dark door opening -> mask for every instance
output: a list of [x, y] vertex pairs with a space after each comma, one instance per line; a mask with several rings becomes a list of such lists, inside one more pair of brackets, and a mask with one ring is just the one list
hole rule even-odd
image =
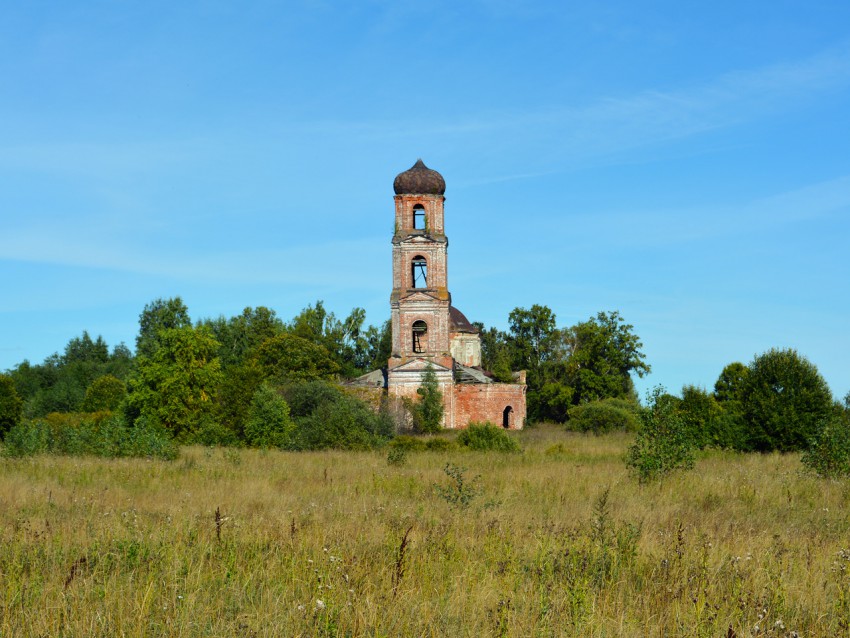
[[512, 413], [512, 406], [508, 406], [503, 410], [503, 415], [502, 424], [504, 428], [508, 429], [510, 428], [513, 416]]

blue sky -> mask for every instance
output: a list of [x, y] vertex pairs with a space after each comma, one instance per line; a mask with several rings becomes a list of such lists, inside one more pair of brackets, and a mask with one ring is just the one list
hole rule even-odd
[[511, 308], [546, 303], [565, 327], [604, 310], [619, 310], [641, 338], [653, 374], [638, 383], [640, 390], [659, 383], [676, 392], [687, 382], [711, 388], [723, 366], [775, 347], [794, 347], [818, 366], [837, 397], [850, 387], [850, 2], [635, 2], [586, 3], [492, 0], [446, 1], [132, 2], [0, 3], [0, 370], [43, 359], [84, 331], [133, 346], [141, 308], [156, 297], [182, 296], [194, 319], [239, 313], [246, 306], [268, 305], [286, 320], [318, 298], [339, 315], [363, 306], [369, 323], [380, 323], [389, 315], [392, 178], [420, 157], [447, 180], [446, 225], [450, 239], [449, 284], [455, 304], [473, 319], [505, 329]]

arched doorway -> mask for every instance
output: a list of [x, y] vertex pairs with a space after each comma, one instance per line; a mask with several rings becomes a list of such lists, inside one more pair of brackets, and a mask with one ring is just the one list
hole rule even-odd
[[502, 424], [504, 428], [508, 429], [511, 427], [513, 419], [513, 411], [511, 406], [507, 406], [503, 412]]

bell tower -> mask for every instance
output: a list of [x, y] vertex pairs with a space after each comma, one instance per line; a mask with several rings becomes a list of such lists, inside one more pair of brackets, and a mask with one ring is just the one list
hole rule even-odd
[[391, 296], [392, 354], [388, 362], [388, 379], [390, 387], [404, 378], [408, 384], [414, 380], [407, 375], [393, 375], [394, 369], [404, 366], [406, 372], [421, 369], [421, 365], [405, 365], [415, 361], [429, 363], [436, 372], [449, 372], [446, 381], [450, 382], [453, 365], [450, 342], [450, 312], [451, 298], [447, 285], [447, 254], [448, 240], [445, 234], [444, 221], [445, 182], [442, 176], [419, 160], [410, 169], [398, 175], [394, 180], [395, 222], [392, 242], [393, 286]]

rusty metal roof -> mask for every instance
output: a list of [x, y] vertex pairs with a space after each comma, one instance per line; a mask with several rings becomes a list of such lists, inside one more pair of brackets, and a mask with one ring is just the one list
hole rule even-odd
[[471, 333], [476, 334], [480, 332], [467, 318], [463, 313], [454, 306], [450, 306], [450, 330], [454, 332]]
[[445, 181], [440, 173], [429, 168], [419, 158], [416, 163], [409, 169], [396, 176], [393, 186], [396, 194], [419, 194], [444, 195], [446, 187]]

